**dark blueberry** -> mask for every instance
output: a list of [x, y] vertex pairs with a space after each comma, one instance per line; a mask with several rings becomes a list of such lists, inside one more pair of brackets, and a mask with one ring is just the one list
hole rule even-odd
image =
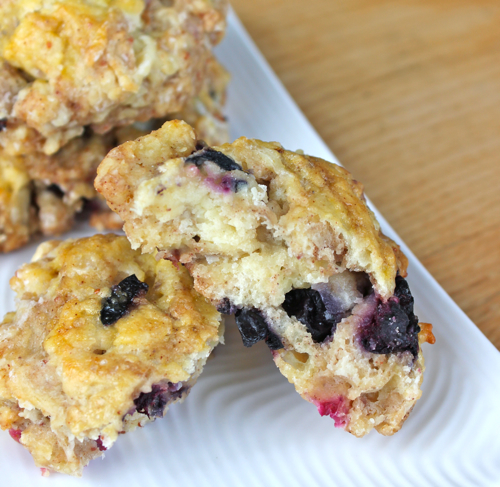
[[234, 186], [233, 191], [236, 193], [248, 184], [247, 181], [239, 179], [234, 179]]
[[381, 354], [396, 353], [410, 351], [415, 357], [418, 353], [419, 348], [418, 341], [418, 334], [420, 330], [418, 323], [418, 319], [413, 312], [413, 298], [411, 294], [407, 283], [405, 279], [399, 276], [396, 279], [395, 297], [390, 299], [386, 302], [379, 302], [375, 310], [373, 318], [368, 326], [365, 326], [361, 333], [361, 342], [365, 349], [372, 353]]
[[289, 316], [293, 316], [299, 321], [304, 324], [316, 343], [322, 342], [336, 331], [336, 325], [341, 321], [344, 316], [344, 312], [340, 311], [339, 313], [333, 314], [328, 311], [318, 291], [311, 289], [296, 289], [287, 293], [284, 302], [282, 306]]
[[271, 331], [270, 331], [267, 323], [261, 312], [255, 308], [244, 308], [235, 312], [235, 319], [241, 335], [245, 347], [250, 347], [261, 340], [265, 340], [268, 347], [272, 350], [277, 350], [283, 348], [283, 345], [279, 337]]
[[200, 151], [205, 148], [209, 146], [208, 145], [205, 141], [202, 140], [198, 140], [195, 147], [197, 151]]
[[268, 326], [260, 311], [254, 308], [244, 308], [235, 312], [235, 319], [245, 347], [250, 347], [260, 341], [265, 339], [268, 333]]
[[202, 149], [195, 152], [186, 158], [185, 163], [188, 164], [193, 164], [198, 167], [202, 166], [205, 162], [213, 162], [223, 170], [225, 171], [242, 170], [242, 167], [238, 164], [232, 159], [224, 154], [209, 147], [206, 147]]
[[284, 348], [281, 340], [278, 335], [270, 331], [269, 331], [267, 337], [266, 335], [265, 342], [266, 344], [270, 350], [278, 350]]
[[150, 393], [141, 393], [134, 401], [137, 412], [145, 414], [150, 418], [153, 417], [162, 417], [165, 409], [168, 404], [173, 401], [180, 398], [187, 390], [181, 383], [173, 384], [169, 382], [165, 384], [154, 384]]
[[234, 314], [237, 310], [237, 309], [230, 301], [227, 297], [221, 300], [217, 307], [217, 311], [223, 314]]
[[148, 285], [138, 280], [138, 279], [134, 274], [122, 280], [118, 285], [112, 287], [112, 291], [111, 296], [102, 300], [102, 307], [100, 315], [101, 321], [105, 326], [113, 324], [129, 312], [135, 298], [148, 292]]
[[1, 119], [0, 120], [0, 132], [6, 129], [7, 127], [7, 119], [5, 118]]
[[52, 193], [59, 198], [62, 199], [64, 195], [64, 193], [59, 186], [55, 184], [52, 184], [47, 187], [47, 191], [51, 192]]
[[399, 275], [396, 278], [396, 286], [394, 294], [398, 299], [400, 305], [403, 309], [405, 313], [409, 316], [413, 315], [414, 304], [414, 300], [409, 288], [407, 281]]

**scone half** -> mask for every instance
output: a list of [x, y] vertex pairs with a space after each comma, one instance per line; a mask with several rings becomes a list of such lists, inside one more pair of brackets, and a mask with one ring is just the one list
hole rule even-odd
[[211, 351], [222, 339], [221, 315], [206, 299], [193, 290], [192, 280], [186, 270], [167, 261], [132, 250], [126, 238], [109, 234], [62, 242], [52, 241], [40, 245], [31, 263], [21, 267], [10, 282], [17, 295], [16, 311], [7, 314], [0, 328], [0, 426], [29, 450], [38, 466], [49, 470], [81, 476], [83, 467], [113, 445], [119, 435], [164, 415], [170, 404], [184, 399], [199, 376]]
[[286, 150], [278, 143], [241, 138], [231, 143], [211, 148], [197, 139], [194, 130], [183, 122], [171, 121], [153, 133], [112, 150], [98, 168], [96, 187], [125, 222], [124, 228], [133, 246], [185, 265], [193, 276], [196, 289], [218, 306], [221, 312], [234, 314], [247, 347], [264, 338], [272, 351], [276, 364], [304, 398], [316, 405], [321, 414], [331, 416], [337, 425], [360, 437], [374, 428], [384, 434], [392, 434], [399, 429], [419, 397], [424, 368], [421, 343], [434, 340], [429, 326], [419, 324], [413, 309], [413, 299], [406, 280], [407, 259], [396, 244], [382, 233], [373, 213], [366, 204], [362, 187], [345, 169], [317, 158]]

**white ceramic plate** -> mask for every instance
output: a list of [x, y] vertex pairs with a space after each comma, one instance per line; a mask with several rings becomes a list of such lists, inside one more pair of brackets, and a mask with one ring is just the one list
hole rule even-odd
[[[401, 431], [392, 437], [383, 437], [374, 431], [360, 440], [336, 428], [332, 420], [318, 415], [314, 406], [304, 401], [277, 370], [265, 345], [261, 343], [248, 350], [243, 347], [237, 331], [228, 322], [225, 346], [218, 347], [200, 379], [185, 403], [174, 405], [164, 419], [120, 438], [103, 460], [93, 460], [81, 480], [55, 474], [46, 479], [41, 477], [28, 452], [12, 440], [6, 432], [0, 434], [0, 483], [1, 487], [44, 486], [184, 486], [226, 486], [230, 487], [279, 486], [293, 487], [332, 486], [500, 486], [500, 354], [441, 288], [403, 243], [402, 248], [410, 260], [409, 281], [418, 306], [420, 320], [433, 323], [437, 342], [434, 346], [424, 345], [427, 369], [423, 386], [423, 395]], [[243, 135], [281, 142], [286, 148], [297, 149], [336, 162], [334, 157], [296, 106], [254, 45], [235, 16], [231, 13], [227, 37], [219, 50], [219, 57], [234, 75], [229, 98], [229, 114], [234, 138]], [[0, 257], [0, 314], [13, 309], [13, 297], [7, 281], [20, 264], [30, 259], [37, 245]], [[399, 238], [377, 212], [385, 233], [401, 244]], [[68, 236], [87, 236], [92, 231], [84, 226]]]

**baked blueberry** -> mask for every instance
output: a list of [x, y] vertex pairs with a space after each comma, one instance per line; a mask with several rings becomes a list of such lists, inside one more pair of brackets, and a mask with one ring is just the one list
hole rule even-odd
[[147, 393], [142, 393], [134, 401], [137, 412], [145, 414], [150, 418], [163, 417], [167, 404], [179, 399], [188, 392], [188, 388], [183, 386], [182, 383], [177, 384], [167, 383], [161, 384], [153, 384], [151, 392]]
[[149, 287], [146, 283], [139, 281], [136, 275], [131, 275], [124, 279], [118, 285], [111, 287], [111, 295], [103, 300], [103, 304], [100, 316], [101, 318], [101, 322], [106, 326], [113, 324], [129, 312], [133, 304], [135, 298], [144, 294], [147, 293]]
[[244, 308], [235, 312], [235, 320], [241, 335], [245, 347], [250, 347], [261, 340], [265, 340], [268, 347], [272, 350], [283, 348], [280, 338], [270, 330], [263, 313], [254, 308]]
[[293, 316], [306, 326], [312, 337], [315, 342], [320, 343], [335, 332], [337, 323], [341, 321], [344, 316], [344, 311], [338, 308], [338, 312], [333, 314], [328, 311], [319, 292], [312, 289], [296, 289], [289, 292], [285, 295], [285, 300], [282, 306], [289, 316]]
[[239, 309], [233, 305], [232, 304], [228, 298], [223, 298], [219, 303], [217, 306], [217, 309], [220, 313], [225, 314], [234, 314]]
[[198, 151], [197, 151], [186, 158], [185, 163], [188, 164], [193, 164], [199, 167], [207, 162], [211, 162], [216, 164], [220, 168], [225, 171], [242, 170], [242, 167], [238, 164], [232, 159], [221, 152], [215, 150], [209, 147], [206, 147]]
[[409, 351], [416, 357], [419, 349], [418, 336], [420, 329], [418, 323], [418, 319], [413, 312], [413, 299], [406, 280], [400, 276], [397, 276], [394, 297], [385, 302], [379, 302], [376, 307], [374, 314], [373, 319], [369, 325], [363, 327], [361, 334], [361, 341], [365, 349], [371, 353], [382, 354], [387, 354], [404, 352]]
[[231, 192], [236, 193], [244, 187], [248, 185], [247, 181], [240, 179], [235, 178], [230, 175], [224, 175], [221, 181], [220, 186], [223, 192]]

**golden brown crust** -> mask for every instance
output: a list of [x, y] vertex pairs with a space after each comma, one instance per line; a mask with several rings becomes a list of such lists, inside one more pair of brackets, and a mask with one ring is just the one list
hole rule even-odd
[[93, 187], [93, 182], [98, 164], [112, 146], [113, 136], [95, 136], [74, 139], [56, 154], [52, 156], [31, 153], [24, 156], [13, 156], [0, 149], [0, 225], [0, 252], [6, 252], [26, 244], [35, 234], [40, 233], [49, 236], [58, 235], [70, 229], [73, 225], [75, 216], [81, 210], [85, 200], [97, 199], [97, 195]]
[[[83, 136], [73, 139], [55, 154], [49, 156], [39, 152], [35, 153], [29, 152], [22, 157], [24, 145], [22, 137], [16, 140], [9, 139], [10, 146], [0, 149], [0, 172], [2, 176], [0, 183], [0, 252], [6, 252], [25, 245], [34, 234], [41, 233], [48, 236], [60, 235], [72, 227], [76, 216], [83, 208], [85, 202], [92, 201], [86, 208], [90, 212], [90, 224], [100, 231], [107, 229], [117, 230], [122, 228], [123, 223], [118, 215], [110, 211], [103, 199], [94, 190], [93, 183], [98, 165], [113, 146], [149, 133], [150, 126], [161, 126], [161, 121], [154, 121], [144, 126], [129, 126], [117, 128], [104, 135], [95, 134], [90, 130]], [[223, 143], [228, 140], [227, 125], [223, 115], [228, 74], [215, 58], [211, 58], [208, 68], [208, 74], [200, 94], [192, 100], [176, 115], [193, 123], [199, 137], [212, 144]], [[34, 132], [19, 129], [18, 135], [24, 134], [29, 138]], [[0, 147], [4, 132], [0, 132]]]
[[[135, 411], [134, 402], [142, 393], [150, 393], [154, 384], [182, 384], [186, 392], [195, 382], [210, 352], [220, 339], [219, 312], [192, 289], [192, 280], [184, 269], [132, 250], [126, 238], [109, 234], [62, 242], [48, 242], [40, 246], [31, 264], [24, 265], [11, 280], [11, 286], [17, 294], [17, 311], [7, 315], [0, 327], [0, 383], [1, 427], [21, 431], [20, 441], [32, 452], [38, 465], [67, 473], [78, 474], [91, 457], [85, 445], [96, 449], [96, 439], [108, 449], [120, 433], [148, 421], [147, 415]], [[104, 299], [110, 296], [113, 287], [132, 274], [149, 285], [148, 293], [136, 295], [126, 314], [110, 325], [104, 327], [100, 315]], [[44, 423], [45, 430], [33, 433], [34, 424]], [[32, 434], [43, 437], [43, 442], [28, 440]], [[40, 448], [45, 448], [49, 454], [42, 455]], [[81, 458], [77, 448], [84, 448]]]
[[61, 0], [37, 1], [26, 0], [18, 1], [8, 0], [0, 4], [0, 59], [6, 62], [4, 71], [9, 71], [9, 79], [19, 82], [0, 85], [0, 90], [8, 93], [9, 102], [0, 101], [0, 114], [10, 122], [2, 135], [4, 146], [12, 146], [10, 139], [23, 142], [17, 146], [18, 151], [41, 151], [52, 155], [69, 140], [82, 134], [84, 126], [91, 125], [96, 132], [103, 133], [114, 127], [165, 116], [179, 110], [200, 91], [211, 55], [211, 47], [220, 40], [225, 28], [226, 0], [175, 0], [169, 5], [157, 0], [133, 0], [111, 1], [79, 0], [67, 2]]
[[[134, 246], [141, 246], [146, 253], [156, 248], [170, 252], [179, 249], [179, 260], [190, 265], [198, 287], [204, 294], [210, 285], [213, 274], [203, 261], [203, 255], [228, 255], [235, 258], [258, 251], [263, 257], [268, 250], [270, 256], [278, 250], [273, 246], [277, 240], [293, 261], [289, 266], [301, 266], [306, 260], [322, 274], [318, 282], [345, 268], [355, 271], [367, 271], [378, 293], [386, 298], [392, 295], [395, 277], [398, 271], [405, 273], [405, 260], [396, 244], [382, 234], [378, 223], [364, 201], [361, 187], [345, 169], [316, 158], [284, 150], [279, 144], [241, 138], [233, 143], [215, 147], [216, 150], [230, 157], [255, 178], [253, 183], [246, 181], [248, 188], [254, 187], [261, 199], [255, 205], [237, 194], [230, 199], [213, 194], [218, 210], [231, 219], [231, 225], [240, 225], [236, 220], [249, 220], [243, 215], [253, 214], [254, 222], [250, 229], [242, 229], [231, 245], [225, 246], [216, 242], [220, 236], [206, 233], [198, 242], [193, 239], [200, 227], [184, 234], [178, 229], [180, 220], [171, 215], [180, 215], [184, 210], [175, 203], [174, 189], [169, 181], [174, 173], [187, 182], [180, 190], [184, 195], [196, 190], [189, 185], [196, 184], [204, 191], [205, 183], [184, 175], [182, 159], [195, 152], [197, 139], [194, 130], [183, 122], [172, 121], [150, 135], [125, 144], [111, 151], [99, 167], [96, 188], [106, 199], [111, 208], [124, 219], [126, 232]], [[262, 225], [275, 235], [270, 248], [257, 233]], [[288, 289], [278, 293], [277, 299], [292, 288], [292, 283], [287, 283]], [[192, 210], [191, 203], [184, 199], [185, 209]], [[166, 188], [157, 194], [152, 188], [161, 186]], [[220, 227], [217, 232], [231, 232], [230, 228]], [[193, 220], [195, 228], [198, 221], [195, 216]], [[224, 269], [218, 268], [217, 273], [224, 273]], [[164, 212], [175, 207], [171, 213]]]

